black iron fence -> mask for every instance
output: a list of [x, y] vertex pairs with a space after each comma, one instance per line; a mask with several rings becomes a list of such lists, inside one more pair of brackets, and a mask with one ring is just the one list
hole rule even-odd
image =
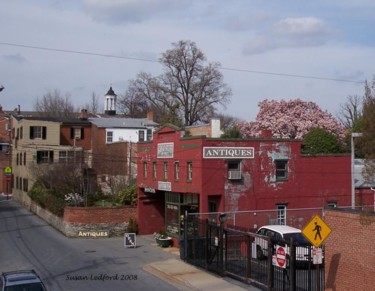
[[324, 290], [324, 264], [320, 265], [313, 264], [312, 255], [313, 247], [309, 245], [299, 245], [298, 242], [276, 240], [270, 237], [261, 236], [253, 232], [237, 229], [227, 226], [222, 222], [213, 221], [206, 218], [202, 219], [196, 216], [187, 216], [185, 222], [187, 231], [180, 243], [181, 258], [187, 262], [223, 276], [229, 276], [249, 284], [254, 285], [263, 290], [294, 290], [319, 291]]

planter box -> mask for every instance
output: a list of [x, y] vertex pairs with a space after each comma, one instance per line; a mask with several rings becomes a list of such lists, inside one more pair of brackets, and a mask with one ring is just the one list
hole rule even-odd
[[164, 248], [167, 247], [171, 247], [173, 243], [173, 241], [171, 237], [166, 237], [168, 238], [156, 238], [156, 241], [159, 246]]

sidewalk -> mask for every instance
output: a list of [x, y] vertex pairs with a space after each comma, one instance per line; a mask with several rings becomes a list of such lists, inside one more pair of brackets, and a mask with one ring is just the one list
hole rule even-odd
[[154, 262], [147, 265], [142, 269], [177, 287], [180, 290], [212, 290], [219, 291], [232, 290], [236, 291], [245, 290], [250, 290], [254, 291], [261, 290], [251, 285], [247, 285], [241, 282], [221, 277], [186, 263], [179, 258], [179, 249], [174, 247], [162, 249], [160, 249], [176, 255], [176, 258], [169, 259], [164, 261]]

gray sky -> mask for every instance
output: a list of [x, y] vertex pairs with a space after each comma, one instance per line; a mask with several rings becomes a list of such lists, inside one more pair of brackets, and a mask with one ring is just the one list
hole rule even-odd
[[171, 43], [186, 40], [194, 41], [205, 54], [208, 61], [221, 63], [224, 80], [233, 91], [232, 101], [227, 108], [219, 110], [247, 121], [254, 120], [258, 111], [258, 102], [264, 99], [299, 99], [316, 102], [322, 109], [337, 114], [339, 104], [344, 103], [349, 95], [363, 95], [363, 82], [374, 77], [375, 34], [374, 1], [370, 0], [257, 0], [80, 0], [9, 0], [2, 2], [0, 13], [0, 82], [5, 88], [0, 94], [0, 103], [4, 109], [13, 109], [20, 105], [22, 110], [32, 110], [34, 102], [49, 91], [59, 90], [63, 95], [67, 94], [79, 109], [89, 102], [93, 92], [100, 97], [100, 103], [104, 105], [104, 96], [111, 85], [118, 96], [125, 93], [128, 81], [142, 71], [157, 75], [162, 74], [162, 67], [157, 61], [161, 54], [172, 47]]

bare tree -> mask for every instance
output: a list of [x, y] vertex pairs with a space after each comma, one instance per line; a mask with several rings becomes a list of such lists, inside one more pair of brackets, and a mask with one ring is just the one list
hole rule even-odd
[[218, 105], [225, 107], [230, 100], [231, 94], [231, 90], [223, 81], [223, 76], [219, 70], [220, 66], [219, 63], [208, 63], [205, 56], [202, 51], [198, 49], [195, 43], [191, 41], [180, 41], [177, 43], [173, 43], [173, 48], [162, 54], [160, 61], [164, 66], [164, 74], [157, 77], [153, 77], [149, 74], [145, 73], [138, 74], [137, 79], [130, 82], [129, 88], [126, 94], [128, 100], [136, 100], [138, 105], [146, 102], [148, 109], [156, 110], [155, 118], [158, 122], [165, 121], [184, 126], [193, 125], [202, 122], [207, 122], [214, 114]]
[[93, 92], [91, 96], [90, 102], [85, 104], [84, 107], [86, 109], [93, 114], [96, 114], [102, 111], [101, 108], [101, 106], [99, 104], [99, 96]]
[[363, 101], [363, 97], [361, 97], [357, 95], [351, 95], [347, 97], [347, 102], [343, 104], [341, 104], [339, 109], [338, 118], [341, 122], [346, 128], [352, 128], [361, 117], [362, 115]]
[[70, 94], [66, 93], [64, 98], [61, 94], [56, 88], [53, 92], [48, 92], [39, 99], [38, 97], [34, 105], [34, 110], [40, 112], [43, 116], [54, 117], [68, 117], [73, 116], [76, 111], [70, 99]]
[[[148, 111], [153, 111], [155, 114], [161, 110], [156, 108], [150, 109], [159, 102], [156, 102], [157, 93], [156, 90], [152, 89], [153, 79], [150, 74], [142, 72], [137, 75], [137, 79], [129, 81], [129, 86], [124, 96], [119, 95], [118, 104], [119, 111], [123, 113], [126, 116], [132, 118], [140, 118], [145, 117]], [[153, 94], [153, 96], [150, 95]]]

